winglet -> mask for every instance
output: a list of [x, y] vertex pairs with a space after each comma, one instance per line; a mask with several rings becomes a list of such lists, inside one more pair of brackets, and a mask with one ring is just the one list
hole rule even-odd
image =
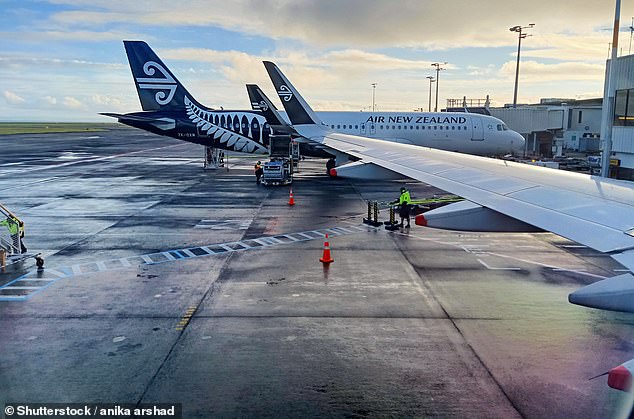
[[264, 65], [274, 85], [290, 120], [292, 125], [323, 125], [322, 122], [300, 94], [274, 63], [267, 61], [263, 61]]

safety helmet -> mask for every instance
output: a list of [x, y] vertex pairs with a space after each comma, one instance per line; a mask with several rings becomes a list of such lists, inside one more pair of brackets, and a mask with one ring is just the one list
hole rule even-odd
[[401, 187], [400, 190], [401, 194], [402, 193], [406, 191], [406, 188], [405, 187]]
[[257, 164], [261, 164], [261, 161], [257, 161]]

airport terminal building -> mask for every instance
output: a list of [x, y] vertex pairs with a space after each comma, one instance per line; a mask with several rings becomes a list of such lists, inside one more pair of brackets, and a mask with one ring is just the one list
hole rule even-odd
[[[614, 62], [614, 80], [613, 85], [615, 101], [613, 120], [612, 139], [611, 171], [618, 179], [634, 180], [634, 55], [618, 57]], [[607, 101], [608, 94], [607, 77], [604, 89], [604, 97]]]
[[527, 139], [525, 154], [532, 157], [555, 157], [571, 151], [592, 154], [598, 153], [600, 145], [601, 112], [602, 102], [601, 98], [583, 100], [548, 98], [540, 99], [540, 104], [519, 105], [515, 108], [509, 105], [501, 108], [490, 108], [490, 114], [502, 120], [512, 129], [523, 135]]

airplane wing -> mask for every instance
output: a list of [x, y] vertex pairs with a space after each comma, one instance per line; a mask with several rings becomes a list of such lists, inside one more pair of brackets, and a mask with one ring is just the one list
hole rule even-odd
[[[549, 231], [609, 255], [630, 270], [634, 270], [634, 183], [603, 178], [500, 160], [402, 144], [331, 132], [321, 122], [313, 111], [275, 64], [265, 61], [266, 67], [295, 130], [306, 138], [357, 158], [363, 163], [373, 165], [429, 184], [462, 197], [477, 205], [543, 230]], [[569, 295], [570, 302], [596, 308], [634, 312], [634, 277], [631, 272], [593, 284]]]

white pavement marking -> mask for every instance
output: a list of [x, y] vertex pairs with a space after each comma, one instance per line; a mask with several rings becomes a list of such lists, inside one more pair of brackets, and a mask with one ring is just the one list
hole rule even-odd
[[171, 261], [175, 260], [177, 259], [168, 252], [161, 252], [162, 256], [163, 254], [167, 259]]
[[[156, 264], [203, 256], [220, 254], [224, 252], [211, 250], [209, 246], [222, 249], [228, 252], [232, 252], [252, 249], [260, 247], [291, 244], [308, 240], [316, 240], [325, 236], [325, 232], [330, 232], [335, 236], [339, 236], [361, 232], [377, 231], [374, 229], [369, 229], [364, 226], [353, 225], [346, 229], [337, 227], [333, 228], [284, 234], [248, 239], [241, 241], [209, 245], [184, 249], [174, 249], [166, 251], [123, 258], [79, 264], [55, 269], [46, 269], [47, 278], [40, 278], [36, 277], [41, 271], [32, 271], [0, 287], [0, 301], [26, 301], [33, 295], [49, 286], [57, 280], [74, 276], [125, 268], [140, 264]], [[25, 286], [11, 285], [20, 281], [41, 281], [45, 284], [38, 286]], [[2, 289], [31, 291], [30, 293], [19, 295], [2, 294]], [[162, 255], [165, 259], [158, 261], [154, 261], [151, 255]], [[198, 255], [192, 251], [200, 248], [205, 254]], [[246, 243], [257, 243], [261, 246], [253, 246]], [[182, 257], [177, 257], [169, 252], [175, 252]], [[115, 262], [119, 262], [121, 266], [117, 266]], [[97, 266], [97, 271], [94, 270], [93, 266]], [[281, 241], [278, 237], [287, 239]]]
[[19, 282], [24, 281], [26, 282], [31, 281], [44, 281], [48, 282], [57, 280], [59, 278], [21, 278], [23, 279], [18, 279], [20, 280], [15, 282]]
[[[487, 254], [492, 256], [496, 256], [539, 266], [555, 269], [559, 268], [562, 269], [561, 267], [529, 260], [508, 255], [505, 255], [488, 251]], [[414, 235], [411, 235], [399, 232], [398, 234], [405, 236], [411, 237], [416, 239], [430, 242], [439, 243], [437, 238], [422, 237]], [[578, 274], [592, 277], [600, 279], [604, 279], [608, 277], [600, 275], [582, 271], [568, 270], [569, 272], [578, 273]], [[457, 243], [454, 247], [458, 247], [469, 253], [471, 253], [464, 247]]]
[[61, 278], [67, 276], [65, 273], [57, 271], [58, 270], [50, 269], [45, 269], [46, 273], [51, 274], [52, 274]]
[[181, 251], [191, 257], [195, 257], [196, 255], [187, 249], [182, 249]]
[[510, 270], [517, 271], [522, 269], [518, 267], [493, 267], [489, 265], [481, 259], [477, 259], [479, 263], [480, 263], [486, 268], [490, 270]]

